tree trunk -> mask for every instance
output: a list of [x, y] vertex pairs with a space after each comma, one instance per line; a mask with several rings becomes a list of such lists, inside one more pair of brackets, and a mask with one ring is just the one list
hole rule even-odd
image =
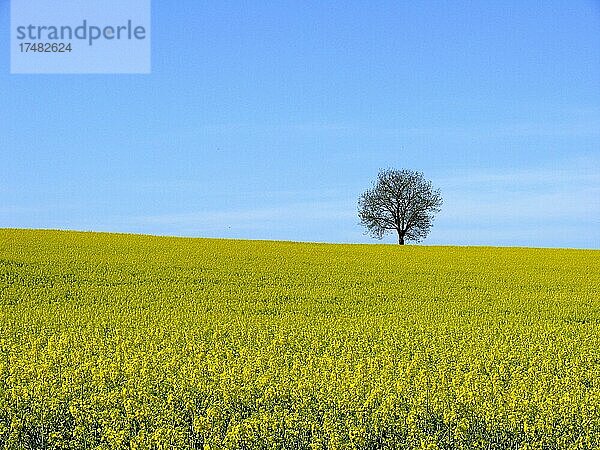
[[399, 232], [398, 233], [398, 244], [400, 245], [404, 245], [405, 241], [404, 243], [404, 235]]

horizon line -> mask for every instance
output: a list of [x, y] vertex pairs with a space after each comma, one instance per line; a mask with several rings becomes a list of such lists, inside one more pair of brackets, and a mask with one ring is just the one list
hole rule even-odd
[[372, 246], [401, 247], [452, 248], [487, 248], [510, 249], [553, 250], [594, 251], [600, 251], [600, 248], [562, 247], [529, 246], [517, 245], [513, 246], [509, 245], [487, 245], [483, 244], [469, 245], [437, 244], [430, 245], [421, 243], [410, 243], [402, 245], [395, 243], [378, 242], [368, 243], [364, 243], [354, 242], [344, 243], [324, 241], [311, 241], [276, 239], [242, 238], [232, 238], [208, 236], [189, 236], [165, 234], [154, 234], [117, 231], [82, 230], [72, 229], [48, 228], [32, 228], [0, 227], [0, 232], [7, 231], [22, 231], [37, 232], [35, 231], [87, 234], [95, 234], [127, 236], [174, 239], [211, 240], [228, 241], [251, 242], [260, 242], [321, 245], [342, 246]]

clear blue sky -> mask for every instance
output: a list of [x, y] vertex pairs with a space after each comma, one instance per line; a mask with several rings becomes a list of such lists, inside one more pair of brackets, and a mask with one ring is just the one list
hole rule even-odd
[[0, 0], [0, 227], [57, 228], [175, 235], [343, 242], [373, 242], [361, 231], [356, 214], [356, 199], [384, 166], [420, 170], [441, 189], [446, 201], [426, 244], [600, 247], [600, 1], [351, 2], [243, 2], [153, 1], [152, 75], [9, 75], [9, 1]]

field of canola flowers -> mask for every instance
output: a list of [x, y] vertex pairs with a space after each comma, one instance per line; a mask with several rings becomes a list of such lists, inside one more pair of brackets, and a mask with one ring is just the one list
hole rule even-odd
[[253, 449], [257, 448], [338, 449], [600, 449], [600, 251], [532, 249], [318, 244], [173, 238], [129, 235], [0, 229], [0, 448], [7, 449]]

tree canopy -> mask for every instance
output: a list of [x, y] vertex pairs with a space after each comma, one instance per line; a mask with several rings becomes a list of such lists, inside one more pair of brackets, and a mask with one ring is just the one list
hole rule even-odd
[[374, 238], [380, 239], [388, 233], [396, 231], [398, 238], [398, 243], [402, 245], [407, 241], [414, 241], [419, 242], [427, 236], [432, 225], [435, 213], [440, 211], [443, 200], [439, 189], [434, 189], [430, 181], [426, 180], [421, 172], [406, 170], [387, 169], [380, 171], [372, 188], [364, 192], [360, 197], [358, 203], [358, 214], [362, 224]]

